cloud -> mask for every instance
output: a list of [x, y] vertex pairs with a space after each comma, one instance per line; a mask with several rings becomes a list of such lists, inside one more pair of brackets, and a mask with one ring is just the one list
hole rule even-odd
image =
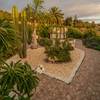
[[61, 10], [62, 8], [63, 13], [64, 11], [65, 16], [72, 16], [76, 15], [80, 17], [92, 16], [95, 15], [95, 16], [100, 15], [100, 0], [45, 0], [46, 4], [45, 2], [45, 7], [49, 8], [53, 6], [58, 6]]
[[69, 15], [78, 15], [80, 17], [88, 16], [97, 15], [100, 13], [100, 4], [94, 4], [90, 3], [92, 4], [87, 5], [89, 4], [85, 4], [81, 5], [79, 4], [71, 6], [70, 5], [70, 9], [67, 5], [67, 7], [63, 7], [68, 10], [65, 11], [66, 16]]
[[[44, 6], [45, 8], [49, 8], [53, 6], [57, 6], [64, 12], [65, 16], [71, 16], [78, 15], [80, 17], [96, 16], [100, 15], [100, 0], [44, 0], [45, 2]], [[12, 5], [16, 4], [17, 5], [19, 9], [21, 9], [27, 4], [27, 0], [0, 0], [0, 8], [8, 10], [11, 10]]]

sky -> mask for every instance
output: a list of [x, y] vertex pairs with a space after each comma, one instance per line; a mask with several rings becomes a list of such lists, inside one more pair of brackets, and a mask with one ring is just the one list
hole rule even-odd
[[[64, 12], [66, 18], [68, 16], [73, 16], [77, 15], [79, 18], [87, 21], [87, 20], [91, 21], [91, 20], [93, 21], [100, 22], [100, 0], [45, 0], [44, 7], [44, 8], [48, 8], [49, 9], [50, 7], [57, 6]], [[11, 9], [12, 5], [16, 5], [19, 9], [20, 10], [27, 4], [27, 0], [5, 0], [0, 0], [0, 9], [4, 9], [10, 11], [11, 11]], [[32, 1], [30, 0], [28, 0], [28, 1]]]

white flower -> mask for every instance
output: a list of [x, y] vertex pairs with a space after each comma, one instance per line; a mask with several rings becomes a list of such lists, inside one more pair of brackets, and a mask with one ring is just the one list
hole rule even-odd
[[35, 70], [36, 72], [40, 74], [44, 72], [44, 68], [43, 65], [38, 65]]

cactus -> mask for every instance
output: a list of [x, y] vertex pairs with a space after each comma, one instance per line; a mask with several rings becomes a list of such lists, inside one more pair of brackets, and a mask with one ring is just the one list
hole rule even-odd
[[27, 29], [26, 31], [27, 27], [27, 23], [26, 16], [26, 11], [24, 9], [21, 14], [21, 20], [22, 34], [22, 45], [20, 53], [20, 57], [22, 58], [26, 58], [27, 56]]
[[18, 31], [18, 25], [19, 19], [18, 8], [14, 5], [12, 8], [12, 14], [13, 22], [17, 31]]

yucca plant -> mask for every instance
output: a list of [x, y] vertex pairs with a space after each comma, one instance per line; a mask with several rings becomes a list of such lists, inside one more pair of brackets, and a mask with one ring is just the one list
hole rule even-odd
[[[37, 88], [39, 82], [39, 78], [37, 76], [36, 72], [32, 70], [31, 66], [27, 63], [21, 63], [20, 61], [16, 62], [17, 63], [12, 62], [9, 64], [6, 63], [2, 61], [3, 63], [0, 70], [0, 96], [1, 98], [5, 98], [6, 96], [10, 96], [12, 98], [17, 97], [18, 99], [19, 100], [26, 100], [25, 98], [27, 98], [27, 100], [30, 100], [30, 99], [33, 94], [33, 90], [35, 89], [36, 91], [36, 86]], [[23, 98], [25, 99], [22, 99]]]

